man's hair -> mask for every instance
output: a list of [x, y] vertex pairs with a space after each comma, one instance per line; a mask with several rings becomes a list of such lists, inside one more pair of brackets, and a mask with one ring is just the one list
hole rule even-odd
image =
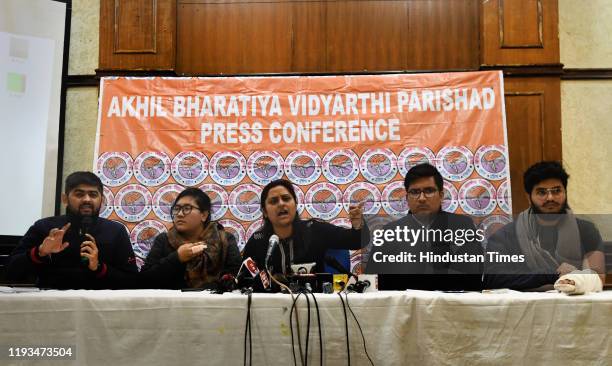
[[82, 184], [90, 186], [94, 186], [98, 189], [100, 194], [104, 193], [103, 192], [103, 185], [99, 177], [94, 174], [94, 173], [86, 171], [78, 171], [72, 173], [68, 175], [65, 181], [65, 194], [67, 195], [74, 189], [78, 186]]
[[408, 191], [411, 184], [417, 180], [422, 178], [433, 177], [436, 185], [439, 191], [443, 193], [443, 178], [439, 171], [435, 167], [430, 164], [426, 163], [422, 163], [414, 166], [408, 171], [405, 177], [404, 182], [404, 186], [406, 191]]
[[554, 161], [542, 161], [530, 166], [525, 172], [523, 177], [525, 193], [531, 194], [534, 186], [547, 179], [556, 179], [560, 180], [564, 188], [567, 188], [567, 184], [569, 176], [562, 166], [560, 162]]

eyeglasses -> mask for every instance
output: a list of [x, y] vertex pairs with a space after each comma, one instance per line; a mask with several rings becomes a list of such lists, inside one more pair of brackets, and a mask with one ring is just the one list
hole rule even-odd
[[539, 198], [543, 199], [547, 197], [550, 193], [553, 197], [557, 197], [561, 195], [565, 191], [560, 187], [552, 187], [554, 188], [550, 188], [546, 189], [544, 188], [539, 188], [535, 190], [535, 195]]
[[188, 215], [193, 211], [191, 210], [195, 209], [199, 210], [199, 208], [191, 205], [187, 205], [179, 206], [181, 205], [176, 205], [172, 207], [171, 212], [173, 217], [177, 215], [182, 212], [183, 215]]
[[425, 198], [432, 198], [439, 191], [435, 188], [429, 187], [422, 189], [411, 189], [407, 191], [409, 199], [416, 199], [420, 198], [421, 194], [424, 194]]

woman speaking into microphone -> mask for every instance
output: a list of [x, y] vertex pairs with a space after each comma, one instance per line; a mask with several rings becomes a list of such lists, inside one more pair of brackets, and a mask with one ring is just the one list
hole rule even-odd
[[[348, 208], [352, 228], [348, 229], [315, 219], [301, 220], [297, 213], [297, 199], [292, 183], [286, 180], [280, 179], [271, 182], [264, 187], [262, 191], [260, 202], [264, 223], [263, 227], [252, 235], [248, 240], [243, 251], [243, 258], [253, 258], [260, 269], [264, 269], [266, 262], [266, 257], [269, 253], [268, 268], [272, 273], [291, 274], [290, 264], [317, 263], [312, 272], [323, 272], [325, 255], [327, 249], [361, 249], [361, 242], [362, 230], [364, 223], [362, 212], [363, 203]], [[270, 242], [276, 239], [273, 235], [279, 237], [278, 248], [272, 247], [269, 252]]]

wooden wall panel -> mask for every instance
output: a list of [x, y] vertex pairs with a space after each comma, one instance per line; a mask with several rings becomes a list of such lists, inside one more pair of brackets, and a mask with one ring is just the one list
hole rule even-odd
[[502, 48], [543, 48], [543, 25], [542, 0], [528, 1], [516, 1], [500, 0], [498, 16], [499, 21], [500, 43]]
[[339, 72], [457, 69], [478, 69], [479, 63], [479, 0], [388, 0], [336, 1], [312, 0], [297, 1], [279, 0], [178, 0], [177, 73], [184, 75], [208, 74]]
[[175, 62], [176, 9], [174, 0], [100, 0], [100, 46], [99, 71], [122, 70], [173, 70]]
[[407, 3], [400, 1], [340, 1], [327, 3], [327, 19], [325, 31], [327, 38], [327, 48], [322, 48], [318, 51], [326, 55], [327, 70], [332, 72], [378, 70], [404, 70], [406, 66], [408, 44], [407, 29]]
[[524, 192], [523, 183], [523, 173], [530, 165], [542, 160], [562, 160], [561, 137], [560, 80], [554, 77], [540, 77], [536, 78], [505, 78], [505, 95], [511, 181], [512, 187], [513, 211], [517, 213], [528, 207], [528, 201]]
[[481, 2], [481, 65], [555, 65], [559, 63], [558, 12], [558, 0], [491, 0]]
[[434, 0], [422, 0], [420, 1], [408, 1], [408, 29], [409, 35], [407, 69], [414, 70], [423, 69], [427, 70], [444, 69], [478, 69], [479, 65], [479, 2], [475, 0], [446, 1]]
[[178, 43], [177, 72], [181, 74], [206, 74], [263, 73], [274, 72], [278, 69], [287, 70], [291, 68], [293, 39], [291, 30], [293, 19], [292, 5], [288, 2], [276, 3], [253, 3], [243, 2], [222, 4], [218, 3], [201, 3], [185, 2], [178, 5]]
[[294, 21], [292, 29], [293, 43], [291, 72], [321, 72], [328, 69], [327, 60], [325, 56], [325, 52], [320, 51], [328, 49], [326, 33], [324, 33], [328, 18], [325, 3], [319, 1], [315, 2], [296, 2], [292, 4]]
[[130, 1], [115, 1], [114, 24], [114, 53], [156, 53], [156, 40], [157, 32], [156, 28], [157, 8], [157, 0], [134, 0]]

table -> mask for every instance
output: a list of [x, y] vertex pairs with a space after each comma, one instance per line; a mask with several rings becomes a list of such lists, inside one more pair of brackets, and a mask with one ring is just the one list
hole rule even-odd
[[[553, 293], [448, 293], [417, 291], [348, 294], [349, 304], [359, 320], [366, 339], [368, 352], [376, 365], [509, 365], [520, 364], [611, 365], [612, 291], [576, 296]], [[76, 345], [76, 360], [60, 363], [79, 365], [174, 365], [197, 364], [230, 366], [242, 364], [247, 295], [226, 293], [222, 295], [164, 290], [78, 291], [51, 291], [0, 295], [0, 345]], [[288, 294], [253, 294], [252, 300], [253, 365], [293, 365], [289, 316], [292, 300]], [[325, 365], [347, 365], [343, 306], [337, 294], [316, 294], [321, 316]], [[348, 313], [351, 365], [369, 365], [357, 325]], [[310, 336], [309, 365], [318, 365], [318, 333], [312, 298], [312, 322]], [[307, 305], [303, 295], [297, 302], [303, 338], [306, 325]], [[57, 361], [35, 361], [36, 365], [50, 364], [57, 365]]]

